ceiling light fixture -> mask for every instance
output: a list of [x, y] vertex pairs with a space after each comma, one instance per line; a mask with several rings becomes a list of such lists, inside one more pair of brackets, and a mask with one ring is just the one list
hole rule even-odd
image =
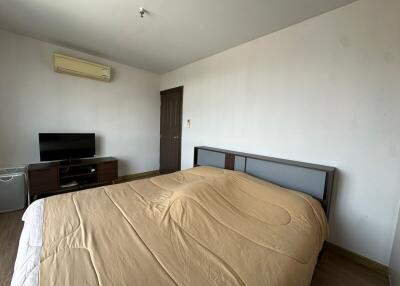
[[139, 10], [140, 17], [143, 18], [145, 13], [146, 13], [146, 10], [142, 7], [140, 7]]

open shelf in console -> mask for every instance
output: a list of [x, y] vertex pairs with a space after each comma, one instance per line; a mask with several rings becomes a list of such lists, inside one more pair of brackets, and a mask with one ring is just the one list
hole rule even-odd
[[79, 165], [61, 166], [59, 169], [59, 173], [60, 187], [65, 187], [63, 186], [69, 187], [75, 185], [81, 185], [92, 184], [97, 181], [97, 174], [96, 170], [97, 166], [96, 164], [89, 164], [87, 165]]

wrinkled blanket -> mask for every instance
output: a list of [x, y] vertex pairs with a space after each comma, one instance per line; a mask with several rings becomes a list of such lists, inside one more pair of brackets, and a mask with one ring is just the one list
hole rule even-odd
[[40, 285], [231, 285], [309, 285], [317, 259], [327, 232], [326, 217], [318, 201], [305, 194], [285, 189], [242, 173], [208, 167], [200, 167], [188, 170], [152, 178], [46, 198], [44, 205], [43, 243], [41, 251], [40, 274]]

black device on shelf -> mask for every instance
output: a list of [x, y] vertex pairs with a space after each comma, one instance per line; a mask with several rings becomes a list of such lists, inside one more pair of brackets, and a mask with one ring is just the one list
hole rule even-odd
[[70, 163], [74, 160], [84, 158], [95, 157], [95, 133], [39, 133], [40, 159], [42, 161], [47, 161], [66, 160]]

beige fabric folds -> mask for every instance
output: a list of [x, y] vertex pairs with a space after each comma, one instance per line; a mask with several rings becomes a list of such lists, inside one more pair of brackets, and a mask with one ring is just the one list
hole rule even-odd
[[304, 194], [282, 188], [242, 173], [207, 167], [199, 167], [193, 169], [153, 178], [51, 197], [45, 200], [45, 207], [40, 272], [40, 285], [200, 285], [309, 285], [319, 252], [327, 234], [327, 222], [319, 202]]

